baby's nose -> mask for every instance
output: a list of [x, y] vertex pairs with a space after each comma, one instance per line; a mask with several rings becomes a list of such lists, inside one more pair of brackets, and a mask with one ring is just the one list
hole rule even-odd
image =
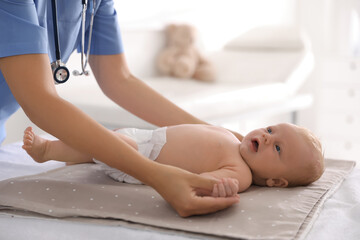
[[270, 144], [271, 140], [271, 138], [270, 134], [265, 134], [264, 132], [263, 136], [265, 145], [266, 144]]

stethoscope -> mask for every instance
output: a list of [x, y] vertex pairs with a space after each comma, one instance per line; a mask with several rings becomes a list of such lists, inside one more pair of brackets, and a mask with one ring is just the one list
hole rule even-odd
[[[61, 60], [61, 55], [59, 41], [59, 37], [57, 19], [57, 5], [56, 0], [52, 0], [52, 8], [53, 22], [54, 34], [55, 48], [56, 60], [53, 62], [51, 64], [52, 71], [55, 84], [60, 84], [64, 83], [68, 80], [70, 76], [70, 72], [66, 66]], [[85, 31], [85, 25], [87, 5], [88, 0], [82, 0], [82, 28], [81, 51], [81, 64], [82, 72], [74, 70], [72, 75], [77, 76], [83, 75], [88, 76], [90, 72], [86, 70], [90, 49], [92, 33], [95, 8], [95, 0], [93, 0], [93, 6], [91, 14], [90, 26], [88, 46], [86, 55], [85, 64], [84, 61], [84, 53]]]

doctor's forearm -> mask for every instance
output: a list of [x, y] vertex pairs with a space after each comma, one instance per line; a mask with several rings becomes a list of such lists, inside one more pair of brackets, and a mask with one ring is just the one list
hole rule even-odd
[[124, 54], [120, 54], [116, 55], [91, 55], [89, 62], [100, 87], [106, 95], [116, 103], [139, 117], [157, 126], [164, 126], [188, 123], [199, 124], [206, 124], [206, 123], [183, 110], [168, 100], [148, 86], [140, 80], [133, 76], [127, 66]]
[[199, 124], [206, 124], [206, 123], [185, 111], [158, 93], [141, 81], [132, 75], [130, 79], [121, 82], [121, 86], [117, 88], [112, 88], [112, 90], [107, 92], [108, 97], [118, 104], [139, 117], [157, 126], [164, 126], [188, 123]]

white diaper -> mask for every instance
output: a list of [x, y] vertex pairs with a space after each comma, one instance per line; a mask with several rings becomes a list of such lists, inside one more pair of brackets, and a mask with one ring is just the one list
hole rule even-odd
[[[162, 127], [154, 130], [147, 130], [132, 128], [128, 128], [120, 129], [116, 131], [129, 137], [134, 140], [137, 144], [138, 152], [151, 160], [156, 160], [162, 148], [166, 142], [166, 127]], [[120, 182], [124, 182], [134, 184], [143, 184], [139, 180], [117, 169], [111, 167], [100, 161], [93, 159], [95, 163], [100, 164], [102, 169], [104, 170], [107, 175], [116, 180]]]

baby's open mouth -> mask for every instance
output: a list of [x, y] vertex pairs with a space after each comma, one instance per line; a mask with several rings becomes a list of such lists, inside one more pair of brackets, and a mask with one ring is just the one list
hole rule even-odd
[[258, 140], [254, 139], [252, 141], [252, 146], [254, 151], [257, 152], [258, 150], [259, 144]]

